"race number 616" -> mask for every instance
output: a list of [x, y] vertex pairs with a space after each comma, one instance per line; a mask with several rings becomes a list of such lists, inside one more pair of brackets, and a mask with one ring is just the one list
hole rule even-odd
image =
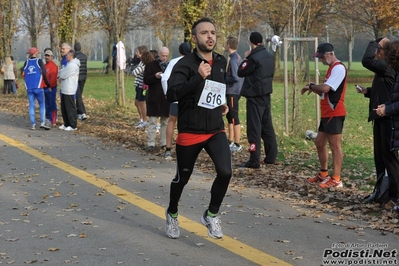
[[217, 104], [215, 105], [220, 106], [222, 103], [222, 99], [220, 94], [214, 94], [211, 92], [210, 91], [207, 95], [206, 100], [207, 103], [212, 104]]

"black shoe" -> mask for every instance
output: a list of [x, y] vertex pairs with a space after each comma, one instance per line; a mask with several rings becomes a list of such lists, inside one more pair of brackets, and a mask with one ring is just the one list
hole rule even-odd
[[152, 152], [156, 149], [155, 148], [154, 146], [148, 146], [146, 150], [146, 151], [151, 152]]
[[256, 169], [260, 168], [260, 164], [257, 164], [253, 163], [251, 160], [242, 165], [240, 165], [240, 168], [251, 168]]

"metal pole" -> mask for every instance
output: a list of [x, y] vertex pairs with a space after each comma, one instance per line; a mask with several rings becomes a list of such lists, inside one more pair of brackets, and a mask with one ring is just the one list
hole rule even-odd
[[288, 136], [289, 133], [288, 118], [288, 104], [289, 106], [288, 99], [288, 64], [287, 60], [288, 52], [288, 41], [285, 41], [284, 39], [284, 46], [283, 44], [284, 50], [284, 104], [285, 124], [285, 132]]

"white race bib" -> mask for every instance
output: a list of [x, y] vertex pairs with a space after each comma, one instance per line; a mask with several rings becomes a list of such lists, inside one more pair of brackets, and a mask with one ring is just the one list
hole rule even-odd
[[226, 103], [226, 85], [222, 83], [209, 80], [206, 80], [205, 83], [202, 93], [199, 100], [198, 105], [199, 106], [209, 109], [213, 109], [222, 105]]

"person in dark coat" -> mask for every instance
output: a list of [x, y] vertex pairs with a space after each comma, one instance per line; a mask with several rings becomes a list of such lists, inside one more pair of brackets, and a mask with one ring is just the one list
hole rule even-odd
[[77, 41], [74, 46], [75, 54], [76, 58], [79, 59], [80, 63], [79, 75], [78, 84], [78, 88], [76, 94], [76, 102], [77, 114], [77, 118], [81, 120], [85, 120], [87, 118], [85, 106], [83, 102], [82, 96], [86, 79], [87, 77], [87, 56], [83, 53], [81, 51], [81, 44]]
[[[374, 73], [374, 76], [371, 87], [365, 87], [359, 86], [356, 91], [369, 99], [369, 113], [368, 122], [373, 121], [373, 146], [376, 175], [378, 177], [387, 174], [390, 180], [390, 184], [394, 184], [399, 178], [399, 158], [397, 150], [391, 150], [390, 143], [392, 129], [390, 117], [387, 116], [381, 117], [377, 115], [374, 109], [379, 105], [389, 102], [392, 95], [394, 76], [394, 71], [388, 64], [385, 59], [384, 47], [389, 43], [389, 39], [385, 37], [370, 42], [364, 54], [362, 61], [363, 66]], [[390, 198], [397, 198], [396, 186], [390, 185]]]
[[[375, 111], [378, 116], [382, 117], [386, 116], [390, 116], [391, 118], [392, 133], [390, 139], [390, 144], [391, 150], [399, 150], [399, 40], [395, 40], [387, 44], [385, 49], [385, 59], [392, 68], [395, 73], [392, 95], [390, 101], [384, 104], [379, 105]], [[389, 185], [394, 187], [396, 190], [397, 196], [399, 196], [399, 180], [397, 177], [395, 180], [389, 180], [395, 183]], [[394, 210], [399, 212], [399, 199], [396, 197], [395, 203]], [[390, 188], [390, 195], [392, 191]]]
[[166, 147], [166, 129], [168, 121], [170, 105], [165, 96], [163, 90], [161, 80], [162, 74], [165, 70], [168, 64], [169, 49], [166, 47], [162, 47], [158, 53], [159, 58], [147, 64], [144, 71], [144, 82], [148, 87], [147, 98], [146, 102], [147, 108], [147, 116], [149, 117], [148, 130], [147, 128], [148, 136], [148, 144], [147, 151], [153, 151], [155, 147], [155, 143], [157, 128], [157, 121], [160, 116], [160, 147]]

